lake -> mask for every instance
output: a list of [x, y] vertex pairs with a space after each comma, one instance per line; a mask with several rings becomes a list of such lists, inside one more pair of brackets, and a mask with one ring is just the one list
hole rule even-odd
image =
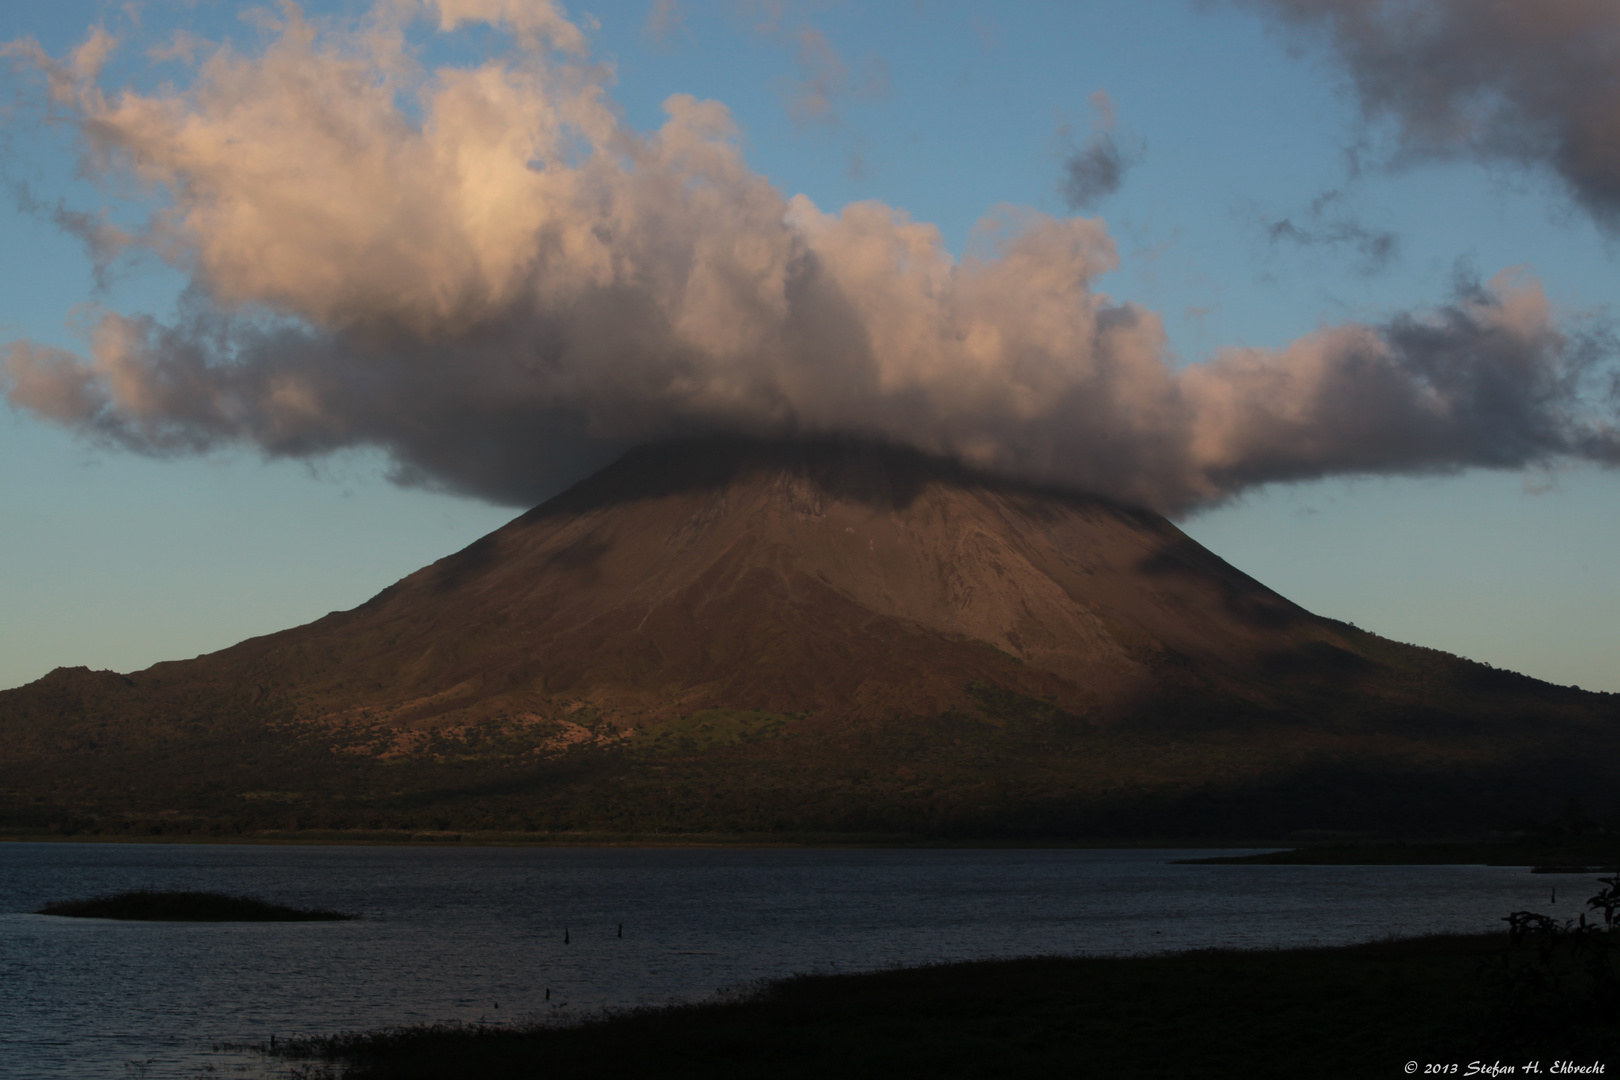
[[[504, 1021], [712, 995], [717, 990], [790, 974], [1033, 954], [1134, 953], [1212, 946], [1244, 948], [1352, 942], [1433, 932], [1499, 929], [1507, 911], [1525, 908], [1572, 916], [1595, 886], [1585, 878], [1531, 876], [1525, 869], [1472, 866], [1174, 866], [1174, 859], [1237, 852], [1055, 849], [1020, 850], [392, 847], [0, 843], [0, 1076], [190, 1078], [208, 1065], [239, 1075], [274, 1074], [257, 1056], [210, 1051], [211, 1044], [428, 1021]], [[181, 925], [68, 919], [28, 914], [46, 903], [139, 888], [212, 890], [359, 913], [357, 922]]]

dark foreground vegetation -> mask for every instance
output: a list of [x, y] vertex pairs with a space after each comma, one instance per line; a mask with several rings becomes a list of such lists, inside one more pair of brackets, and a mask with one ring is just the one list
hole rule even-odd
[[39, 910], [37, 914], [68, 917], [152, 921], [225, 922], [280, 922], [349, 920], [356, 916], [324, 909], [303, 909], [271, 903], [254, 898], [201, 891], [163, 891], [138, 890], [86, 900], [54, 902]]
[[1035, 958], [945, 965], [862, 974], [801, 976], [703, 1003], [613, 1013], [569, 1024], [551, 1018], [514, 1026], [425, 1026], [284, 1042], [266, 1051], [302, 1063], [295, 1075], [366, 1080], [564, 1076], [597, 1077], [1040, 1077], [1398, 1077], [1409, 1063], [1458, 1065], [1462, 1076], [1473, 1062], [1521, 1065], [1539, 1058], [1544, 1076], [1556, 1060], [1586, 1064], [1620, 1057], [1620, 1034], [1610, 987], [1586, 969], [1586, 956], [1561, 944], [1544, 962], [1532, 934], [1435, 937], [1335, 948], [1251, 952], [1207, 951], [1138, 958]]

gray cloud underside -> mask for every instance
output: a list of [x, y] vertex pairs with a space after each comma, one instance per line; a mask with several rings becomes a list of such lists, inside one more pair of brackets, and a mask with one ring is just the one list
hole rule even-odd
[[[1127, 172], [1141, 157], [1141, 145], [1127, 146], [1114, 132], [1116, 120], [1112, 98], [1100, 89], [1089, 98], [1094, 115], [1091, 133], [1085, 145], [1068, 154], [1063, 163], [1059, 194], [1070, 211], [1089, 210], [1120, 189]], [[1068, 124], [1059, 128], [1060, 139], [1068, 140]]]
[[[399, 479], [518, 505], [532, 503], [630, 443], [703, 431], [859, 433], [958, 456], [980, 466], [1177, 512], [1209, 504], [1257, 484], [1341, 474], [1519, 466], [1567, 457], [1618, 461], [1612, 341], [1561, 322], [1536, 281], [1504, 273], [1437, 310], [1324, 328], [1277, 349], [1231, 349], [1178, 369], [1158, 315], [1094, 289], [1118, 258], [1103, 222], [1004, 208], [981, 224], [964, 258], [951, 255], [936, 228], [874, 201], [826, 214], [803, 196], [787, 198], [744, 164], [730, 116], [720, 104], [672, 96], [657, 132], [626, 130], [574, 29], [544, 2], [440, 0], [426, 8], [446, 28], [480, 17], [503, 25], [524, 48], [475, 68], [417, 72], [382, 7], [364, 31], [324, 40], [293, 15], [261, 55], [214, 52], [188, 88], [107, 97], [97, 84], [110, 41], [99, 35], [62, 61], [26, 43], [11, 47], [82, 136], [88, 168], [165, 189], [166, 204], [118, 243], [169, 259], [193, 278], [175, 319], [102, 312], [82, 353], [16, 340], [0, 351], [0, 387], [15, 407], [118, 446], [164, 456], [245, 443], [273, 456], [307, 457], [361, 445], [390, 453]], [[403, 96], [421, 103], [419, 120], [401, 110]]]
[[1085, 146], [1068, 157], [1063, 164], [1064, 177], [1061, 190], [1065, 204], [1072, 210], [1088, 209], [1119, 189], [1131, 162], [1112, 134], [1098, 132]]
[[1469, 156], [1550, 168], [1599, 226], [1620, 231], [1620, 5], [1611, 0], [1542, 0], [1510, 2], [1459, 0], [1242, 0], [1308, 37], [1324, 40], [1347, 72], [1366, 117], [1394, 122], [1401, 156], [1416, 158]]
[[1381, 271], [1399, 256], [1400, 240], [1394, 232], [1369, 228], [1344, 207], [1344, 193], [1331, 189], [1316, 197], [1303, 214], [1259, 222], [1263, 232], [1272, 245], [1285, 242], [1304, 247], [1349, 248], [1355, 252], [1360, 272], [1369, 276]]

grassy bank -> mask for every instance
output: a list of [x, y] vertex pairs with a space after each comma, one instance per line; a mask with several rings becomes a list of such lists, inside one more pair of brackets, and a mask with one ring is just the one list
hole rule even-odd
[[683, 1078], [968, 1077], [1394, 1077], [1407, 1075], [1407, 1064], [1457, 1064], [1463, 1076], [1471, 1062], [1518, 1064], [1540, 1057], [1544, 1074], [1555, 1060], [1595, 1061], [1620, 1050], [1620, 1025], [1548, 1022], [1547, 1015], [1506, 994], [1491, 968], [1505, 957], [1534, 965], [1532, 945], [1511, 949], [1502, 935], [1434, 937], [1339, 948], [1251, 952], [1207, 951], [1138, 958], [1039, 958], [933, 966], [853, 975], [806, 975], [704, 1003], [635, 1010], [567, 1025], [544, 1021], [510, 1027], [421, 1027], [280, 1043], [273, 1053], [305, 1063], [306, 1075], [368, 1080], [421, 1080], [475, 1076], [487, 1080], [544, 1075]]

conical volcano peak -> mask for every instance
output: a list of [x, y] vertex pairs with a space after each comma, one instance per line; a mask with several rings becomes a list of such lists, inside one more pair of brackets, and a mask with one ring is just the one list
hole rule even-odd
[[[641, 448], [466, 548], [407, 577], [357, 608], [210, 655], [125, 676], [65, 670], [0, 697], [1, 791], [74, 790], [88, 762], [105, 762], [109, 787], [84, 803], [123, 815], [129, 776], [197, 777], [191, 795], [148, 781], [157, 809], [227, 800], [235, 820], [261, 820], [281, 800], [339, 823], [496, 821], [524, 829], [1005, 830], [1049, 834], [1353, 827], [1425, 814], [1435, 824], [1537, 803], [1539, 778], [1562, 777], [1555, 799], [1612, 789], [1613, 776], [1591, 770], [1593, 738], [1614, 741], [1612, 704], [1373, 636], [1310, 614], [1224, 562], [1152, 512], [994, 477], [918, 451], [855, 439], [753, 440], [708, 438]], [[243, 795], [219, 795], [214, 776], [236, 776]]]
[[412, 723], [462, 723], [501, 711], [553, 717], [582, 702], [627, 730], [705, 709], [763, 710], [837, 720], [937, 713], [961, 705], [975, 679], [1018, 689], [1081, 711], [1111, 710], [1151, 690], [1163, 671], [1207, 664], [1231, 669], [1335, 631], [1200, 548], [1159, 515], [1084, 496], [1032, 488], [910, 449], [855, 439], [757, 440], [713, 437], [642, 448], [472, 545], [400, 582], [360, 608], [249, 647], [334, 658], [315, 679], [325, 698], [347, 702], [359, 684], [375, 715]]

